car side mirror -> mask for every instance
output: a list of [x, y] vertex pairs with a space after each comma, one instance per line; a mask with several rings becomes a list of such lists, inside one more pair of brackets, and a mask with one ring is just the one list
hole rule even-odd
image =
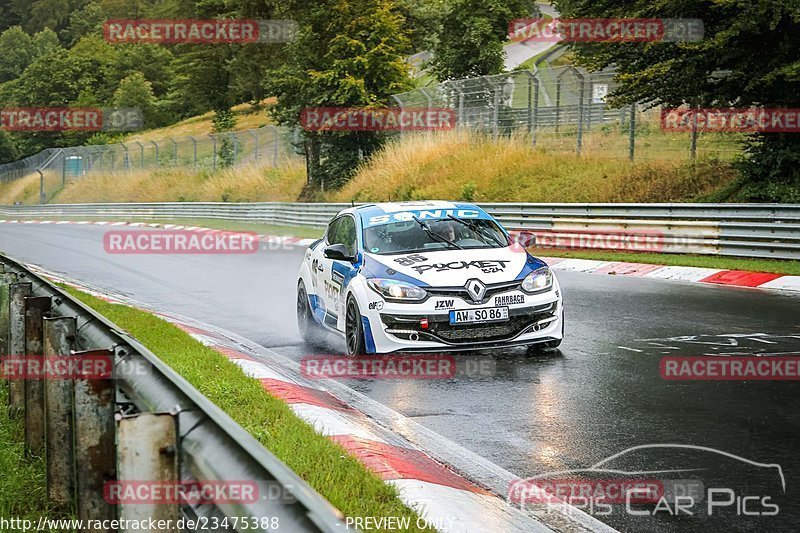
[[355, 259], [355, 257], [350, 255], [349, 251], [345, 245], [341, 244], [333, 244], [326, 247], [323, 252], [324, 256], [329, 259], [346, 261], [353, 262]]

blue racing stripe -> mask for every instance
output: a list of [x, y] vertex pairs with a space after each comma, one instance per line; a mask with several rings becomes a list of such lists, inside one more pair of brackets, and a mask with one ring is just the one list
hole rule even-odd
[[373, 335], [371, 329], [370, 322], [368, 317], [362, 315], [361, 317], [365, 340], [365, 344], [366, 352], [371, 354], [376, 353], [376, 349]]

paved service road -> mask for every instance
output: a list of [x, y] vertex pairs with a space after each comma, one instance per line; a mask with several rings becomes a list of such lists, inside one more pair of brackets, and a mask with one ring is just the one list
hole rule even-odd
[[[380, 380], [349, 382], [350, 386], [521, 477], [552, 471], [585, 468], [634, 446], [663, 443], [699, 446], [715, 449], [655, 448], [633, 450], [604, 464], [607, 469], [647, 472], [646, 479], [668, 479], [663, 470], [682, 469], [677, 478], [685, 481], [676, 490], [690, 486], [715, 489], [712, 519], [708, 518], [707, 500], [695, 503], [693, 515], [671, 516], [662, 506], [655, 519], [631, 514], [615, 504], [610, 515], [597, 517], [622, 531], [680, 531], [729, 530], [794, 531], [800, 519], [800, 382], [663, 381], [658, 364], [662, 356], [782, 354], [800, 355], [800, 297], [760, 290], [738, 289], [658, 280], [558, 272], [566, 297], [567, 337], [558, 353], [528, 358], [523, 349], [477, 354], [476, 360], [491, 361], [492, 375], [443, 380], [388, 381]], [[301, 251], [263, 251], [254, 255], [108, 255], [102, 247], [103, 226], [0, 225], [0, 250], [14, 257], [158, 307], [226, 328], [298, 360], [308, 352], [299, 340], [294, 318], [296, 272], [302, 256]], [[774, 502], [780, 508], [776, 516], [749, 516], [745, 513], [772, 512]], [[630, 511], [652, 513], [653, 506], [633, 506]], [[607, 472], [594, 477], [621, 478]], [[783, 494], [780, 471], [786, 480]]]

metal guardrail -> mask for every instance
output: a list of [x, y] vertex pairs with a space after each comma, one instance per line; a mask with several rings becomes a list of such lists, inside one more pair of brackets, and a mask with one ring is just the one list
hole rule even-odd
[[[582, 235], [628, 238], [645, 236], [651, 238], [649, 251], [668, 253], [692, 253], [780, 259], [800, 259], [800, 204], [691, 204], [681, 203], [639, 204], [597, 204], [575, 203], [532, 204], [520, 203], [488, 203], [480, 205], [510, 229], [526, 231], [557, 248], [572, 248]], [[145, 219], [215, 219], [322, 228], [339, 211], [350, 205], [340, 203], [137, 203], [133, 204], [57, 204], [34, 206], [0, 206], [0, 216], [10, 218], [75, 217], [140, 220]]]
[[[10, 380], [10, 413], [25, 419], [27, 448], [47, 448], [48, 492], [52, 504], [68, 509], [77, 502], [77, 518], [99, 520], [143, 518], [148, 506], [115, 507], [104, 500], [105, 482], [124, 478], [137, 480], [222, 483], [253, 482], [257, 488], [258, 499], [245, 501], [154, 506], [155, 518], [174, 517], [221, 519], [226, 517], [249, 518], [277, 517], [281, 530], [339, 532], [344, 528], [342, 515], [289, 468], [232, 419], [139, 342], [93, 310], [7, 256], [0, 256], [0, 300], [3, 310], [0, 316], [3, 343], [7, 339], [10, 354], [26, 357], [38, 354], [73, 357], [104, 353], [113, 361], [113, 379], [78, 379], [73, 386], [69, 379], [43, 380], [48, 394], [32, 396], [37, 381]], [[172, 472], [164, 478], [146, 477], [152, 474], [142, 457], [162, 457], [159, 469]], [[265, 531], [274, 528], [259, 522], [248, 522], [248, 529]], [[97, 399], [105, 389], [106, 403]], [[230, 530], [230, 524], [217, 530]], [[52, 416], [63, 411], [67, 416]], [[54, 395], [50, 388], [65, 396]], [[59, 448], [58, 438], [65, 441]]]

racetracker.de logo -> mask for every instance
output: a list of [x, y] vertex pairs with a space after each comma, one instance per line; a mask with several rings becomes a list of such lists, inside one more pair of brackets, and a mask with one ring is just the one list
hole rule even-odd
[[327, 355], [303, 357], [300, 362], [302, 375], [313, 379], [332, 378], [359, 379], [449, 379], [457, 376], [457, 365], [454, 356], [438, 355], [376, 356], [363, 356], [351, 357]]
[[662, 252], [667, 243], [664, 235], [660, 232], [645, 230], [595, 230], [569, 229], [557, 230], [521, 230], [513, 233], [516, 242], [525, 247], [569, 249], [589, 249], [612, 250], [642, 252]]
[[666, 380], [677, 380], [730, 381], [747, 380], [770, 381], [800, 381], [800, 357], [794, 356], [779, 356], [765, 357], [741, 356], [721, 357], [695, 356], [689, 357], [667, 356], [660, 359], [660, 373], [662, 378]]
[[150, 231], [122, 230], [115, 230], [104, 233], [103, 243], [106, 253], [113, 254], [252, 254], [257, 252], [259, 248], [258, 234], [249, 232], [238, 232], [212, 231], [203, 233], [172, 230], [154, 230]]
[[663, 482], [655, 479], [584, 479], [572, 477], [566, 478], [539, 478], [521, 479], [514, 482], [509, 486], [508, 499], [512, 504], [545, 504], [559, 502], [575, 503], [588, 500], [610, 504], [629, 503], [656, 503], [664, 494]]
[[106, 21], [103, 28], [104, 36], [108, 42], [116, 44], [242, 44], [265, 43], [283, 43], [292, 41], [297, 33], [297, 22], [290, 20], [247, 20], [225, 19], [202, 20], [186, 19], [119, 19]]
[[109, 481], [104, 484], [104, 498], [107, 503], [132, 505], [143, 504], [193, 505], [212, 504], [251, 504], [259, 501], [259, 485], [253, 481], [194, 481], [184, 482], [132, 480], [130, 481]]
[[655, 18], [610, 18], [598, 19], [592, 18], [560, 19], [527, 18], [512, 20], [509, 24], [509, 39], [513, 41], [540, 42], [640, 42], [694, 42], [702, 40], [704, 31], [703, 22], [699, 19]]
[[27, 356], [8, 356], [0, 358], [0, 378], [14, 380], [53, 380], [110, 379], [113, 375], [113, 357], [101, 355], [63, 356], [51, 356], [29, 355]]
[[661, 112], [661, 128], [666, 131], [679, 132], [689, 132], [695, 130], [699, 132], [800, 132], [800, 109], [780, 108], [711, 108], [699, 109], [677, 108], [664, 108]]
[[449, 108], [343, 108], [330, 107], [328, 108], [306, 108], [301, 112], [300, 121], [300, 126], [307, 131], [443, 131], [450, 130], [455, 127], [457, 118], [454, 110]]
[[0, 129], [8, 131], [131, 131], [140, 129], [143, 125], [143, 116], [141, 110], [133, 108], [47, 108], [34, 107], [30, 108], [0, 108]]

